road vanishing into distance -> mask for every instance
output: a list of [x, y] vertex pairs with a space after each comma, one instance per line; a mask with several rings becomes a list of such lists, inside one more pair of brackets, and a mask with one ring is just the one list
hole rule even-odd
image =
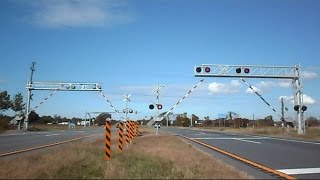
[[[164, 127], [159, 131], [165, 133], [169, 132], [180, 136], [190, 138], [190, 140], [195, 140], [207, 144], [216, 148], [233, 154], [240, 157], [254, 162], [296, 178], [299, 179], [320, 179], [320, 142], [315, 142], [298, 140], [261, 136], [247, 135], [223, 132], [215, 132], [193, 128], [184, 128]], [[208, 148], [196, 146], [207, 152], [217, 154]], [[269, 179], [273, 177], [264, 176], [259, 173], [257, 178]], [[223, 160], [229, 159], [230, 162], [236, 160], [231, 160], [226, 156], [219, 153]], [[240, 163], [236, 164], [236, 168]], [[249, 171], [246, 168], [242, 169]]]

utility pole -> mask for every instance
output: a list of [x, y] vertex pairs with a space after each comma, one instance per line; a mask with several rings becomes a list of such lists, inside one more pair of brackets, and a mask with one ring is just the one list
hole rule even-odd
[[284, 101], [282, 97], [281, 100], [281, 121], [284, 122], [285, 122], [284, 113]]
[[254, 129], [255, 120], [254, 113], [253, 116], [253, 127]]
[[25, 125], [25, 130], [29, 129], [28, 128], [28, 126], [30, 106], [31, 92], [33, 80], [33, 73], [35, 70], [34, 65], [35, 67], [36, 62], [32, 62], [32, 66], [30, 67], [31, 71], [31, 73], [29, 83], [27, 83], [27, 84], [29, 88], [27, 88], [27, 103], [26, 107], [25, 122], [24, 121]]

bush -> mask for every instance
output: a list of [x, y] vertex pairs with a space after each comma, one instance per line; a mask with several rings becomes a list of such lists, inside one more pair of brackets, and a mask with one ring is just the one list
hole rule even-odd
[[0, 131], [8, 130], [9, 129], [9, 125], [7, 120], [4, 118], [0, 117]]

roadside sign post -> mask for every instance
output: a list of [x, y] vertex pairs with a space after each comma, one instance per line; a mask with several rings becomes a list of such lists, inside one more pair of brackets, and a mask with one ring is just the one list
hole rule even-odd
[[111, 154], [111, 120], [110, 118], [106, 118], [105, 133], [105, 160], [110, 160]]

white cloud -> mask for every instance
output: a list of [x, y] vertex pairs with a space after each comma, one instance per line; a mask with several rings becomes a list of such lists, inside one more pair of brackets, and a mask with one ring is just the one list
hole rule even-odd
[[293, 100], [295, 98], [292, 96], [280, 96], [279, 99], [280, 101], [283, 97], [284, 100]]
[[301, 74], [302, 78], [309, 79], [313, 79], [318, 78], [318, 74], [314, 72], [302, 71], [301, 70]]
[[[258, 88], [254, 86], [250, 86], [253, 88], [251, 89], [252, 88], [247, 88], [246, 93], [253, 94], [256, 92], [261, 93], [261, 89]], [[252, 89], [253, 89], [253, 90], [252, 91]]]
[[[315, 104], [316, 102], [313, 98], [305, 94], [303, 94], [303, 104], [308, 105]], [[290, 100], [293, 105], [294, 101], [294, 96], [280, 96], [279, 99], [280, 101], [281, 99], [282, 98], [287, 101], [288, 100]]]
[[272, 87], [276, 86], [276, 83], [271, 81], [260, 81], [260, 82], [256, 84], [256, 86], [261, 88]]
[[209, 90], [211, 94], [229, 94], [236, 93], [240, 92], [241, 83], [237, 80], [232, 80], [229, 84], [225, 84], [214, 82], [210, 83], [208, 87]]
[[308, 96], [305, 94], [303, 94], [303, 102], [304, 104], [309, 105], [316, 103], [316, 102], [312, 97]]
[[278, 87], [287, 88], [292, 86], [292, 81], [290, 80], [282, 80], [278, 81], [260, 81], [260, 82], [256, 84], [256, 86], [262, 89], [263, 88]]
[[233, 87], [241, 87], [241, 82], [240, 84], [239, 80], [231, 80], [230, 85]]
[[122, 1], [104, 0], [66, 0], [44, 1], [36, 0], [38, 1], [31, 1], [28, 3], [33, 9], [32, 14], [26, 18], [32, 21], [30, 22], [38, 26], [50, 28], [71, 27], [95, 27], [108, 26], [121, 23], [126, 23], [132, 21], [133, 18], [126, 13], [125, 6]]
[[292, 81], [290, 80], [283, 80], [279, 82], [278, 81], [278, 85], [283, 88], [287, 88], [292, 87]]

